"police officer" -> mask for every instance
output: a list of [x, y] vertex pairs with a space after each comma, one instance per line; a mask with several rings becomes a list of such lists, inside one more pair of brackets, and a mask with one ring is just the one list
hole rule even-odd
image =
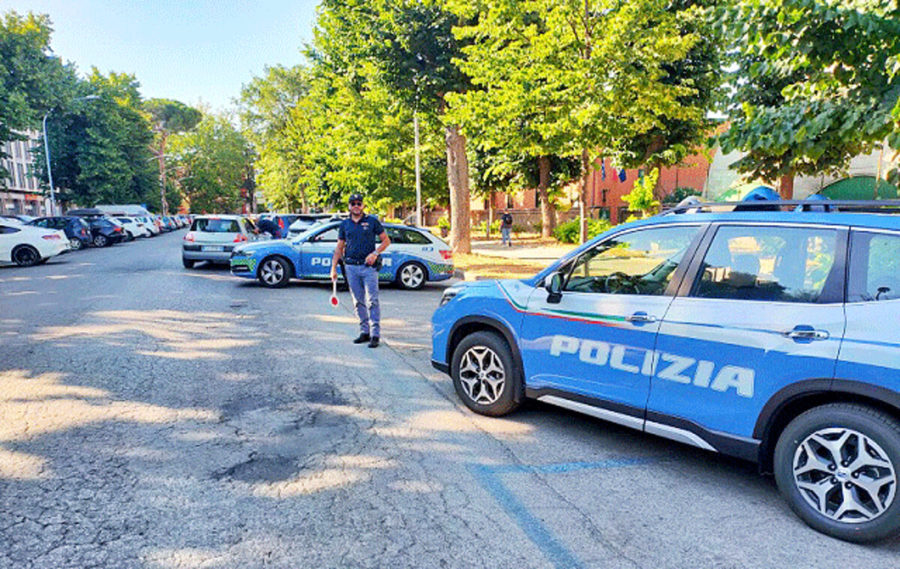
[[[355, 193], [349, 197], [350, 217], [341, 223], [331, 266], [331, 279], [336, 280], [338, 263], [343, 258], [345, 276], [353, 298], [360, 323], [360, 335], [352, 341], [357, 344], [368, 342], [368, 347], [377, 348], [380, 340], [380, 311], [378, 297], [378, 270], [375, 266], [379, 255], [385, 251], [390, 244], [390, 240], [378, 219], [363, 212], [363, 196]], [[381, 240], [376, 249], [376, 237]]]

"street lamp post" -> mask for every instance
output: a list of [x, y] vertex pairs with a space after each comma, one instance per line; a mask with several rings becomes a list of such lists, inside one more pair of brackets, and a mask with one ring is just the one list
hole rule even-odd
[[[54, 108], [50, 108], [44, 116], [42, 122], [42, 126], [47, 166], [48, 181], [50, 188], [50, 215], [52, 216], [56, 215], [56, 205], [54, 187], [52, 176], [51, 161], [47, 130], [47, 120]], [[100, 97], [96, 95], [90, 95], [73, 99], [73, 101], [91, 100], [95, 100]]]

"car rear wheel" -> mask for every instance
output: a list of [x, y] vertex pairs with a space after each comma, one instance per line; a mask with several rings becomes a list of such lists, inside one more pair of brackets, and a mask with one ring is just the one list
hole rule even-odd
[[195, 264], [195, 260], [190, 260], [183, 257], [182, 260], [184, 268], [189, 269], [193, 268]]
[[286, 286], [290, 279], [291, 274], [289, 265], [284, 259], [277, 257], [271, 257], [264, 260], [260, 265], [258, 272], [258, 280], [265, 286], [272, 288], [280, 288]]
[[424, 285], [427, 279], [427, 272], [424, 266], [416, 262], [410, 262], [401, 266], [397, 273], [396, 282], [403, 288], [409, 290], [414, 290], [421, 289]]
[[502, 416], [515, 410], [519, 404], [517, 393], [519, 386], [519, 377], [514, 365], [512, 354], [505, 340], [496, 333], [481, 331], [466, 336], [458, 345], [454, 351], [451, 363], [451, 375], [456, 392], [467, 407], [479, 414], [491, 416]]
[[78, 238], [74, 238], [70, 240], [70, 242], [72, 250], [81, 250], [84, 246], [83, 242], [79, 239]]
[[38, 263], [41, 259], [39, 252], [33, 247], [29, 245], [20, 245], [13, 250], [12, 255], [12, 260], [19, 266], [25, 267], [32, 266]]
[[892, 416], [867, 406], [852, 404], [829, 404], [812, 409], [800, 415], [785, 428], [777, 442], [774, 459], [775, 477], [779, 488], [793, 509], [808, 525], [821, 532], [840, 539], [856, 542], [866, 542], [885, 538], [900, 531], [900, 499], [897, 489], [900, 478], [900, 422]]
[[93, 237], [93, 245], [96, 247], [104, 247], [109, 245], [109, 241], [107, 237], [101, 234], [99, 234]]

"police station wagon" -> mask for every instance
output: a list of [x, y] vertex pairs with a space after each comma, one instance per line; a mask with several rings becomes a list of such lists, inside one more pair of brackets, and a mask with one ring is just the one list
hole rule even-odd
[[[316, 225], [296, 237], [243, 245], [233, 251], [230, 258], [231, 271], [233, 275], [248, 278], [254, 278], [267, 287], [285, 287], [291, 278], [302, 279], [329, 279], [333, 253], [337, 242], [340, 221]], [[413, 227], [389, 224], [383, 224], [392, 244], [382, 256], [383, 264], [379, 274], [380, 280], [393, 282], [406, 289], [418, 289], [423, 287], [427, 281], [437, 281], [451, 278], [453, 274], [452, 252], [449, 245], [427, 231]]]
[[[813, 528], [844, 540], [869, 541], [895, 534], [900, 526], [900, 317], [900, 215], [900, 202], [834, 202], [810, 211], [728, 211], [706, 205], [612, 228], [528, 280], [482, 281], [449, 287], [433, 317], [433, 366], [451, 375], [458, 396], [474, 412], [494, 416], [508, 414], [528, 397], [695, 446], [758, 462], [762, 472], [773, 472], [779, 488], [797, 514]], [[799, 202], [775, 202], [765, 208], [795, 208]]]

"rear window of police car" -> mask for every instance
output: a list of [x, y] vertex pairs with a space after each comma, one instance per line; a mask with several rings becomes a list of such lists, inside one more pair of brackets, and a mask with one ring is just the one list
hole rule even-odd
[[241, 230], [237, 220], [227, 219], [199, 219], [195, 220], [191, 229], [192, 231], [196, 231], [212, 233], [240, 233]]

